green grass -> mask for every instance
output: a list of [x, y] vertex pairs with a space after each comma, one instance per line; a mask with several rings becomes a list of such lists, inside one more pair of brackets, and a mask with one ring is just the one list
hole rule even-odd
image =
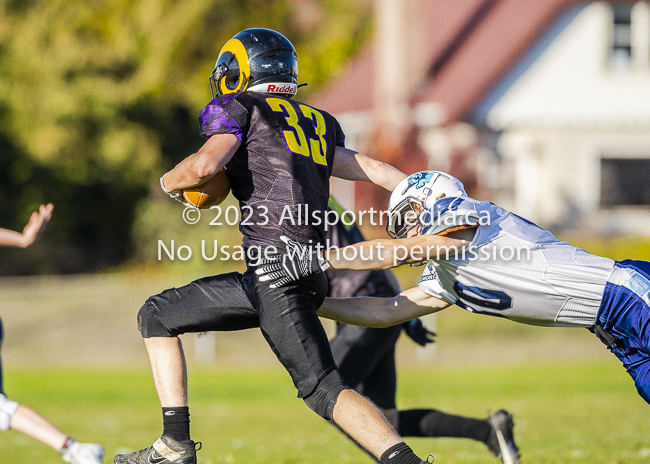
[[[434, 407], [447, 412], [483, 417], [490, 410], [506, 408], [515, 414], [517, 436], [525, 463], [646, 463], [650, 455], [648, 406], [637, 395], [632, 382], [616, 359], [584, 362], [531, 363], [515, 366], [411, 368], [401, 370], [399, 378], [398, 404], [402, 407]], [[371, 461], [334, 429], [314, 414], [298, 399], [288, 377], [282, 370], [273, 368], [219, 369], [210, 370], [190, 368], [190, 401], [193, 437], [204, 442], [198, 463], [310, 464], [315, 463], [367, 463]], [[149, 446], [161, 431], [160, 411], [149, 371], [145, 369], [92, 371], [75, 369], [54, 370], [8, 368], [6, 372], [6, 390], [12, 398], [37, 410], [66, 432], [84, 441], [97, 441], [106, 447], [108, 463], [115, 453]], [[407, 438], [407, 442], [422, 456], [433, 452], [438, 463], [460, 463], [497, 462], [482, 444], [468, 440]], [[62, 462], [52, 450], [13, 431], [0, 433], [1, 461], [14, 464], [51, 463]]]

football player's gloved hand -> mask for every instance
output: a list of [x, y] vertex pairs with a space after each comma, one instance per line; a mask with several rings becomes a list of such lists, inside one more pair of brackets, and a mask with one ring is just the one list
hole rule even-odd
[[255, 270], [256, 274], [260, 276], [259, 281], [271, 281], [270, 287], [275, 288], [282, 287], [303, 277], [316, 273], [325, 271], [330, 265], [324, 257], [321, 251], [313, 247], [306, 246], [290, 239], [288, 236], [281, 236], [281, 240], [286, 244], [287, 253], [278, 255], [262, 260], [260, 266]]
[[426, 346], [427, 344], [435, 342], [436, 333], [429, 330], [419, 318], [415, 318], [411, 320], [404, 323], [403, 327], [407, 335], [416, 343], [422, 346]]

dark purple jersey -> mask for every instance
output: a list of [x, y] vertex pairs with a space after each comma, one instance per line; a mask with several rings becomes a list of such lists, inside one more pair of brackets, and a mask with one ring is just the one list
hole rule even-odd
[[233, 194], [239, 201], [242, 214], [240, 229], [244, 236], [243, 247], [258, 246], [262, 248], [273, 246], [280, 251], [285, 251], [279, 236], [286, 235], [303, 244], [324, 243], [326, 231], [323, 220], [329, 197], [329, 181], [336, 146], [344, 146], [344, 135], [337, 120], [328, 113], [289, 99], [257, 92], [244, 92], [220, 96], [209, 103], [199, 114], [200, 134], [208, 139], [212, 135], [230, 133], [236, 135], [242, 144], [226, 167]]

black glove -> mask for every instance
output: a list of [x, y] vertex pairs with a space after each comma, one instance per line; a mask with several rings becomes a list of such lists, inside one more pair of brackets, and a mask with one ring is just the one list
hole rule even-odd
[[427, 344], [435, 342], [436, 333], [429, 330], [427, 328], [419, 318], [416, 318], [411, 320], [404, 323], [403, 327], [407, 335], [416, 343], [422, 346], [426, 346]]
[[255, 272], [259, 277], [259, 281], [271, 281], [270, 287], [275, 288], [282, 287], [303, 277], [316, 273], [324, 271], [329, 267], [329, 263], [325, 259], [320, 251], [314, 247], [306, 246], [292, 240], [286, 236], [281, 236], [281, 240], [286, 244], [286, 253], [263, 259]]

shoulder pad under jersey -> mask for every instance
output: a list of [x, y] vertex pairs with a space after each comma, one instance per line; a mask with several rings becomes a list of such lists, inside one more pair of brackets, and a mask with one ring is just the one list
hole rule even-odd
[[434, 235], [446, 232], [477, 226], [479, 222], [479, 216], [474, 201], [470, 199], [462, 197], [446, 197], [435, 202], [432, 207], [423, 214], [421, 220], [423, 224], [422, 234], [429, 234]]

